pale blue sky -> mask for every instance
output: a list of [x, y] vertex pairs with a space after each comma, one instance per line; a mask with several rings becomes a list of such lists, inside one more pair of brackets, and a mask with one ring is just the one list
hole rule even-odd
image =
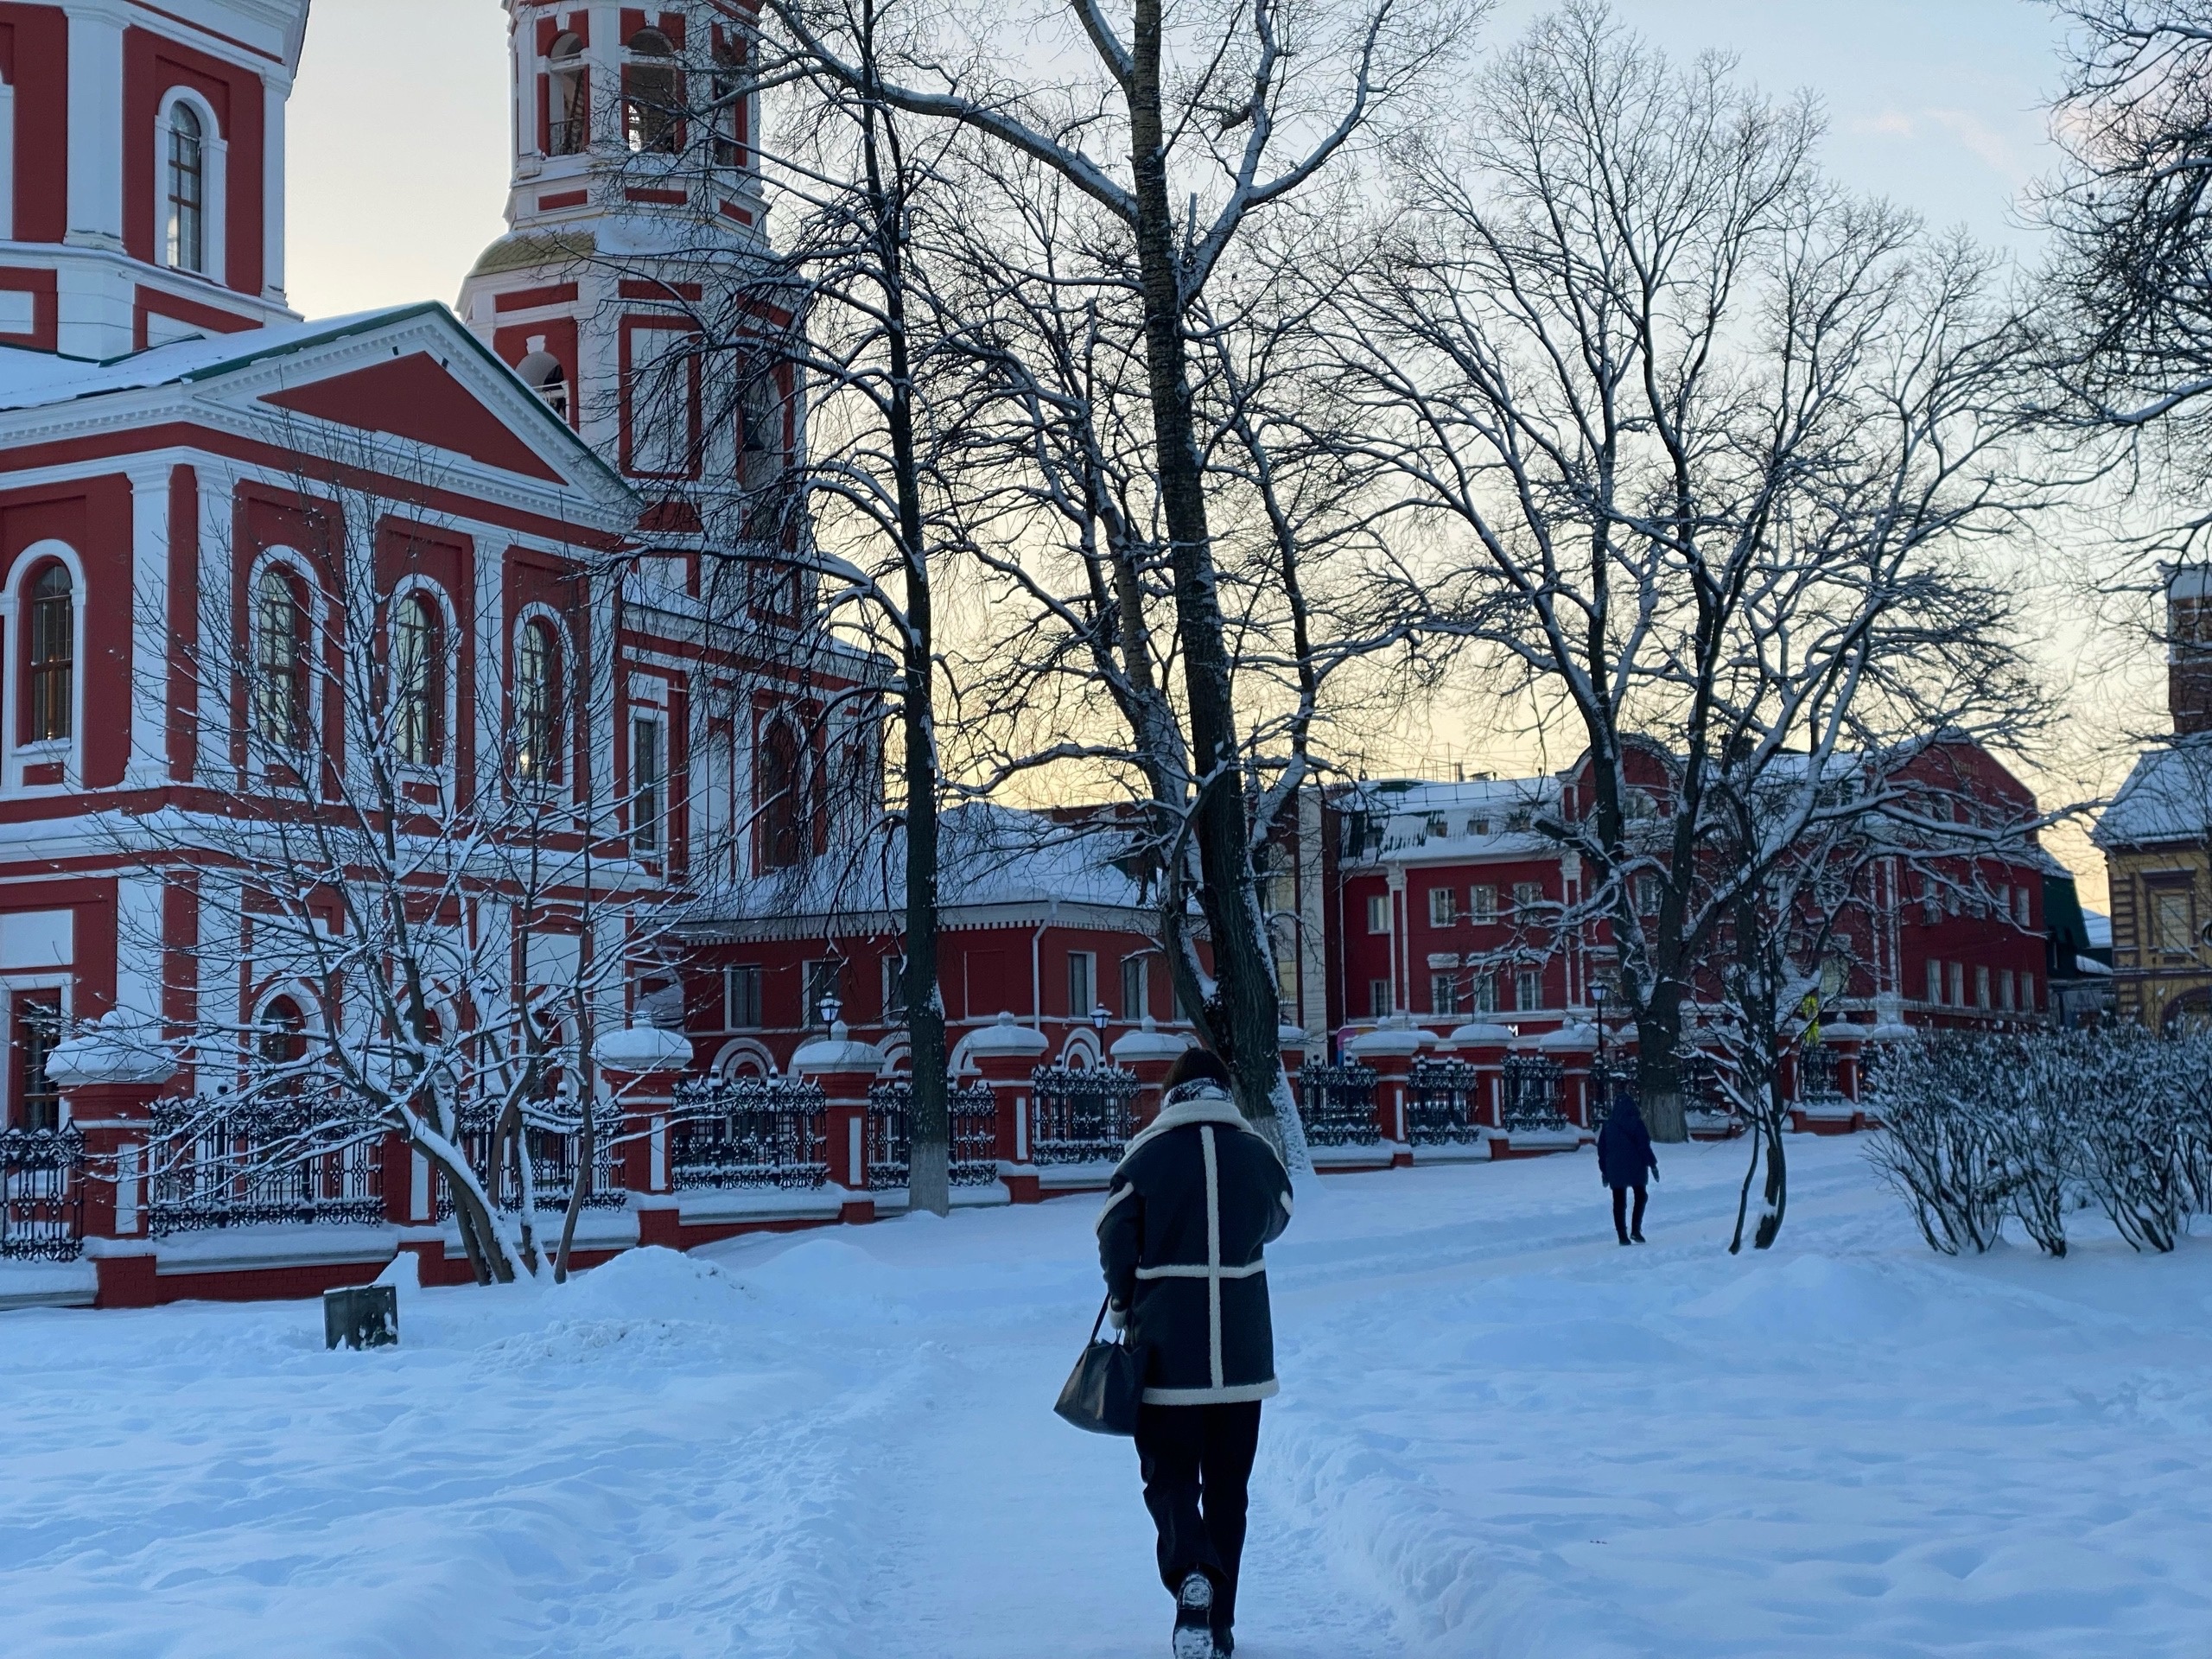
[[[291, 119], [290, 291], [294, 303], [312, 317], [432, 297], [450, 302], [477, 253], [499, 233], [507, 172], [505, 18], [496, 0], [317, 0]], [[2044, 108], [2057, 75], [2057, 26], [2039, 0], [1615, 0], [1618, 16], [1674, 54], [1717, 48], [1736, 54], [1746, 76], [1773, 92], [1809, 88], [1823, 101], [1831, 127], [1825, 160], [1840, 179], [2032, 259], [2036, 241], [2018, 213], [2022, 189], [2053, 166]], [[2134, 747], [2126, 734], [2158, 725], [2158, 665], [2145, 649], [2085, 652], [2081, 625], [2050, 620], [2038, 648], [2069, 690], [2075, 718], [2032, 780], [2050, 804], [2110, 789], [2120, 780]], [[2085, 899], [2103, 899], [2102, 863], [2077, 829], [2050, 836], [2052, 847], [2082, 875]], [[1510, 39], [1548, 7], [1543, 0], [1501, 0], [1487, 35]], [[1407, 735], [1432, 766], [1461, 753], [1448, 730]], [[2069, 593], [2056, 588], [2031, 608], [2045, 618], [2064, 612]], [[2106, 662], [2103, 679], [2082, 671], [2093, 658]]]
[[[498, 233], [507, 168], [505, 15], [494, 0], [316, 0], [292, 118], [291, 295], [310, 316], [435, 296], [450, 302], [475, 254]], [[1674, 54], [1718, 48], [1735, 53], [1749, 77], [1778, 92], [1809, 86], [1830, 111], [1829, 165], [1853, 186], [1891, 195], [1943, 225], [1965, 224], [1979, 237], [2026, 250], [2031, 242], [2012, 219], [2019, 189], [2050, 164], [2042, 104], [2056, 75], [2054, 22], [2035, 0], [1617, 0], [1618, 15]], [[1547, 7], [1537, 0], [1504, 0], [1486, 33], [1495, 40], [1515, 35]]]

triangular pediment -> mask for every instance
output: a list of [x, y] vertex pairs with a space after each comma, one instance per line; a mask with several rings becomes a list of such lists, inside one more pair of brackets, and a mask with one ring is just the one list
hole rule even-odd
[[263, 401], [289, 411], [449, 451], [498, 469], [556, 484], [567, 481], [499, 415], [428, 352], [417, 351], [363, 368], [350, 370], [264, 396]]

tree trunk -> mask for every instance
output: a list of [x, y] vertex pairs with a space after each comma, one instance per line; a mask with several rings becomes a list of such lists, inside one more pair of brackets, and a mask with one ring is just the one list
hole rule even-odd
[[1679, 1052], [1681, 1016], [1679, 995], [1663, 983], [1655, 987], [1638, 1020], [1638, 1090], [1642, 1112], [1654, 1142], [1681, 1145], [1688, 1140]]
[[[949, 1065], [943, 1003], [938, 984], [938, 785], [933, 715], [933, 604], [917, 460], [900, 188], [904, 176], [895, 131], [878, 131], [879, 109], [871, 106], [862, 113], [862, 137], [876, 243], [877, 278], [883, 290], [890, 392], [887, 412], [904, 587], [901, 640], [903, 772], [905, 785], [905, 963], [901, 978], [911, 1052], [909, 1207], [943, 1216], [950, 1210]], [[882, 146], [891, 149], [891, 168], [883, 167]]]
[[1156, 472], [1170, 543], [1179, 640], [1184, 656], [1192, 766], [1198, 785], [1192, 810], [1203, 887], [1201, 902], [1211, 938], [1220, 1019], [1211, 1037], [1226, 1053], [1241, 1109], [1254, 1120], [1265, 1121], [1277, 1110], [1279, 1003], [1250, 854], [1230, 659], [1219, 601], [1182, 323], [1185, 306], [1168, 187], [1161, 105], [1162, 0], [1136, 0], [1132, 74], [1128, 83], [1136, 239]]

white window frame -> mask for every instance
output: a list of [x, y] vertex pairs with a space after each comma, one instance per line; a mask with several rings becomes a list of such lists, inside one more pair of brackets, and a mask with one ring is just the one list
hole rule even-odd
[[15, 240], [14, 196], [16, 109], [14, 87], [4, 78], [0, 78], [0, 241]]
[[1944, 982], [1943, 964], [1939, 959], [1930, 958], [1926, 961], [1927, 1001], [1931, 1007], [1941, 1007], [1944, 1005]]
[[[227, 141], [213, 108], [204, 97], [187, 86], [171, 86], [157, 105], [153, 138], [155, 154], [154, 226], [155, 263], [164, 270], [220, 286], [226, 284], [227, 177]], [[168, 198], [169, 125], [172, 112], [179, 103], [188, 105], [201, 123], [203, 134], [203, 239], [206, 256], [204, 269], [197, 270], [169, 264], [167, 256], [166, 213]]]
[[1134, 1024], [1139, 1022], [1150, 1013], [1149, 982], [1149, 958], [1141, 952], [1124, 956], [1119, 966], [1122, 1001], [1122, 1016], [1125, 1022]]
[[1367, 931], [1370, 937], [1388, 936], [1392, 931], [1390, 925], [1391, 912], [1390, 895], [1387, 893], [1367, 895]]
[[[0, 683], [4, 685], [4, 697], [0, 699], [0, 746], [6, 756], [4, 776], [8, 791], [32, 795], [64, 793], [80, 786], [85, 720], [87, 586], [82, 561], [74, 547], [55, 537], [32, 543], [10, 565], [0, 605], [0, 631], [9, 653]], [[73, 605], [71, 737], [29, 743], [18, 739], [29, 689], [24, 679], [28, 670], [23, 626], [28, 613], [23, 587], [32, 570], [51, 560], [61, 563], [71, 576]], [[63, 766], [63, 780], [57, 784], [27, 785], [22, 777], [27, 767], [58, 763]]]
[[1514, 971], [1516, 1013], [1529, 1013], [1541, 1010], [1543, 998], [1542, 976], [1541, 969], [1535, 967], [1522, 967]]
[[1452, 885], [1433, 887], [1428, 893], [1429, 921], [1432, 927], [1450, 927], [1456, 924], [1456, 890]]
[[[319, 747], [324, 713], [324, 688], [318, 649], [327, 624], [327, 599], [308, 561], [298, 550], [278, 543], [263, 550], [249, 568], [245, 591], [248, 611], [245, 652], [249, 669], [258, 668], [260, 639], [259, 584], [270, 566], [281, 566], [291, 573], [308, 599], [302, 621], [306, 634], [302, 643], [301, 671], [306, 680], [306, 706], [302, 715], [310, 749]], [[248, 743], [249, 764], [258, 780], [263, 763], [253, 759], [254, 743]], [[245, 715], [250, 726], [255, 715], [250, 684]]]
[[[669, 467], [652, 464], [671, 458], [658, 452], [648, 454], [646, 437], [649, 397], [644, 396], [647, 372], [671, 352], [682, 362], [681, 342], [698, 340], [700, 329], [686, 318], [649, 316], [624, 318], [621, 335], [625, 359], [621, 378], [622, 416], [626, 435], [625, 470], [630, 477], [679, 480], [697, 475], [704, 464], [690, 392], [703, 367], [694, 355], [676, 388], [680, 404], [681, 449]], [[660, 338], [678, 342], [677, 347], [658, 346], [652, 359], [640, 359], [641, 342]]]
[[514, 718], [519, 719], [517, 671], [524, 632], [532, 623], [543, 623], [551, 633], [554, 655], [554, 682], [553, 733], [556, 761], [554, 777], [516, 781], [532, 794], [556, 795], [569, 784], [575, 766], [575, 730], [568, 713], [569, 695], [573, 681], [575, 654], [571, 639], [559, 613], [540, 601], [521, 607], [512, 620], [503, 670], [504, 697]]
[[1469, 917], [1471, 923], [1478, 925], [1493, 925], [1497, 922], [1498, 891], [1495, 885], [1475, 885], [1469, 888]]
[[[627, 802], [632, 850], [664, 860], [668, 855], [671, 794], [669, 754], [669, 719], [665, 710], [655, 705], [632, 703], [629, 708]], [[642, 728], [654, 733], [656, 771], [653, 784], [652, 836], [649, 842], [640, 841], [639, 831], [644, 824], [639, 810], [640, 792], [637, 774], [638, 734]]]
[[[1070, 950], [1067, 958], [1068, 983], [1071, 1007], [1070, 1018], [1078, 1023], [1087, 1023], [1094, 1008], [1098, 1007], [1097, 954], [1094, 951]], [[1075, 1006], [1078, 1000], [1073, 995], [1078, 973], [1078, 964], [1082, 964], [1080, 973], [1087, 992], [1081, 1007]]]
[[441, 754], [435, 765], [394, 760], [400, 776], [419, 781], [450, 782], [454, 779], [460, 744], [459, 702], [461, 671], [461, 633], [456, 607], [442, 585], [424, 575], [410, 574], [396, 582], [387, 601], [383, 622], [385, 720], [388, 735], [395, 731], [397, 686], [396, 676], [397, 627], [402, 605], [418, 594], [428, 594], [439, 613], [442, 629], [443, 721]]

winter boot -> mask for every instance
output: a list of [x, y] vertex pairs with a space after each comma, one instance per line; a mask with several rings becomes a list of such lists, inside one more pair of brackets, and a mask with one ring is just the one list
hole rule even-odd
[[1640, 1230], [1632, 1234], [1630, 1243], [1637, 1244], [1643, 1244], [1648, 1242]]
[[1177, 1612], [1172, 1643], [1173, 1659], [1214, 1659], [1216, 1646], [1211, 1623], [1215, 1592], [1211, 1580], [1202, 1572], [1193, 1572], [1186, 1576], [1177, 1595]]

